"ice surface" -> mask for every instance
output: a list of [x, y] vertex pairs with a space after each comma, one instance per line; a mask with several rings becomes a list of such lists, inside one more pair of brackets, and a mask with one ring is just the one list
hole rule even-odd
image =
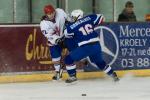
[[[79, 80], [78, 83], [70, 85], [66, 84], [64, 81], [56, 82], [51, 82], [53, 81], [48, 82], [44, 82], [26, 83], [16, 83], [4, 84], [0, 84], [0, 100], [150, 100], [150, 77], [130, 77], [128, 76], [121, 79], [119, 83], [115, 83], [110, 79], [109, 78], [103, 79], [82, 80]], [[86, 96], [82, 96], [82, 94], [86, 94]]]

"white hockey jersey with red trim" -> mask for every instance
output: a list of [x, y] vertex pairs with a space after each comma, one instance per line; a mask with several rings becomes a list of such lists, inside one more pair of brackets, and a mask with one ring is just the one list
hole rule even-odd
[[63, 29], [65, 22], [66, 18], [67, 20], [67, 15], [62, 9], [58, 8], [56, 10], [55, 21], [45, 20], [47, 19], [42, 20], [40, 23], [40, 27], [43, 34], [48, 40], [49, 44], [49, 46], [57, 45], [56, 43], [56, 39], [61, 38], [63, 35]]

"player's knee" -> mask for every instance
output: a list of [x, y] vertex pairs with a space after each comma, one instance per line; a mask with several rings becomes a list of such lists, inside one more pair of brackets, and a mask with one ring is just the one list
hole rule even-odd
[[100, 62], [102, 63], [97, 64], [100, 70], [104, 70], [106, 66], [106, 62], [104, 61]]
[[69, 55], [65, 57], [64, 61], [66, 65], [70, 65], [74, 63], [74, 61], [71, 57], [70, 55]]

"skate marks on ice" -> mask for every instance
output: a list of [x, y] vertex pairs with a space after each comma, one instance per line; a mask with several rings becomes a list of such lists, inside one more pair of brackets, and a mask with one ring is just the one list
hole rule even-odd
[[66, 84], [64, 81], [54, 82], [50, 81], [50, 82], [28, 83], [18, 83], [4, 84], [0, 84], [0, 100], [134, 100], [132, 99], [141, 100], [150, 100], [150, 77], [143, 77], [139, 78], [137, 77], [133, 77], [130, 75], [129, 75], [122, 78], [121, 79], [118, 83], [113, 82], [112, 80], [107, 78], [106, 79], [102, 79], [82, 80], [77, 80], [79, 81], [75, 84], [71, 85]]

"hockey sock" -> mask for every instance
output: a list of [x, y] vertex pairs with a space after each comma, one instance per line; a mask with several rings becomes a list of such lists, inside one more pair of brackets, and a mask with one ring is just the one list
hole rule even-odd
[[66, 68], [69, 75], [71, 78], [72, 76], [76, 77], [76, 65], [66, 65]]
[[[60, 66], [61, 68], [60, 64], [54, 64], [55, 71], [59, 72], [60, 70]], [[58, 61], [59, 62], [61, 58], [62, 57], [57, 57], [59, 58], [52, 58], [52, 61]]]
[[60, 64], [54, 64], [55, 71], [58, 72], [60, 71]]
[[106, 65], [104, 69], [104, 72], [109, 75], [112, 75], [114, 71], [113, 70], [110, 65]]

